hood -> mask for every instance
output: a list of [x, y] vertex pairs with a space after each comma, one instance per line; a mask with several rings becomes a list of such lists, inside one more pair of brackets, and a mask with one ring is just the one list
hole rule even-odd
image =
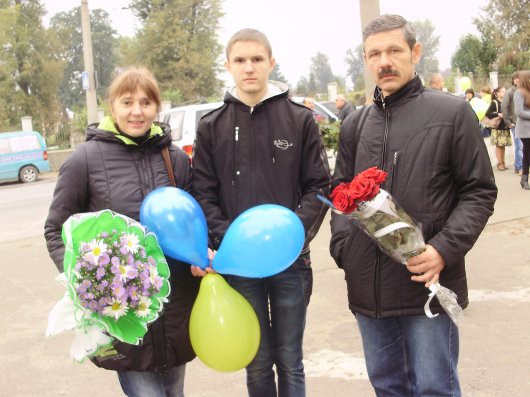
[[[257, 103], [259, 104], [264, 102], [270, 99], [278, 96], [287, 95], [288, 91], [288, 87], [285, 83], [269, 80], [268, 83], [268, 87], [267, 91], [262, 99]], [[235, 100], [240, 101], [238, 96], [236, 87], [232, 87], [226, 91], [224, 102], [231, 102]]]
[[151, 126], [147, 137], [143, 142], [139, 143], [127, 136], [117, 129], [112, 119], [108, 116], [103, 118], [101, 122], [90, 124], [87, 129], [87, 134], [86, 141], [93, 140], [93, 139], [124, 144], [131, 147], [150, 146], [167, 146], [171, 140], [171, 131], [170, 126], [164, 123], [156, 122]]

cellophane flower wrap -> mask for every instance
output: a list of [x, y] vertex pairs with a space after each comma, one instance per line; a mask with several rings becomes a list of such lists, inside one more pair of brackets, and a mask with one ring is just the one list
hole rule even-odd
[[116, 340], [135, 345], [140, 344], [147, 330], [147, 325], [157, 319], [170, 292], [169, 275], [169, 268], [155, 235], [149, 232], [138, 222], [109, 210], [104, 210], [99, 212], [78, 214], [72, 216], [64, 223], [62, 236], [65, 245], [64, 264], [64, 272], [59, 277], [68, 289], [62, 300], [57, 303], [50, 313], [46, 335], [54, 335], [69, 329], [75, 329], [75, 337], [71, 347], [71, 355], [75, 360], [80, 362], [103, 351]]
[[[367, 234], [376, 242], [383, 252], [402, 264], [406, 264], [406, 260], [421, 253], [426, 249], [421, 229], [408, 213], [403, 210], [388, 192], [380, 188], [388, 173], [373, 167], [359, 173], [350, 183], [342, 183], [335, 188], [330, 196], [331, 201], [322, 196], [318, 197], [331, 208], [334, 212], [345, 216], [352, 220]], [[432, 284], [429, 288], [431, 292], [424, 307], [425, 314], [430, 317], [436, 317], [430, 310], [430, 302], [435, 295], [442, 307], [457, 325], [461, 321], [462, 309], [458, 304], [456, 293], [442, 286], [438, 282]]]

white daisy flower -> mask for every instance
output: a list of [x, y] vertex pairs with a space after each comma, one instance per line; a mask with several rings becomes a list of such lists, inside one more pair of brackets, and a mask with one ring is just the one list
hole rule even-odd
[[103, 314], [110, 317], [114, 317], [116, 321], [117, 320], [122, 316], [126, 314], [128, 309], [128, 306], [126, 302], [123, 302], [117, 299], [113, 298], [110, 305], [104, 308], [103, 310]]
[[129, 272], [132, 268], [132, 266], [128, 265], [120, 264], [119, 269], [120, 280], [123, 282], [126, 282], [128, 278]]
[[139, 239], [137, 235], [133, 233], [128, 233], [126, 234], [125, 234], [124, 238], [126, 242], [126, 248], [130, 253], [135, 254], [137, 253], [140, 248], [139, 241]]
[[103, 240], [97, 240], [95, 239], [93, 240], [87, 244], [89, 249], [89, 250], [86, 254], [85, 252], [84, 258], [87, 260], [93, 259], [93, 262], [97, 264], [100, 256], [107, 252], [108, 247], [107, 244], [105, 244]]
[[136, 316], [140, 317], [142, 318], [147, 316], [150, 312], [149, 308], [150, 308], [152, 302], [149, 298], [145, 296], [141, 296], [138, 302], [138, 305], [136, 310], [135, 311]]

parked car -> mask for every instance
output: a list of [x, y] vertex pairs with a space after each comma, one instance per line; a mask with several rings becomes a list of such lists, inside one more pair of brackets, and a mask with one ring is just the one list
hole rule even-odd
[[[320, 102], [315, 101], [314, 104], [315, 106], [313, 110], [316, 113], [317, 117], [321, 117], [331, 122], [338, 121], [338, 116], [335, 114], [322, 103]], [[291, 97], [291, 101], [292, 100], [297, 103], [302, 104], [303, 104], [303, 101], [304, 97], [300, 97], [296, 96], [297, 97]]]
[[[170, 125], [171, 129], [172, 141], [179, 147], [191, 156], [196, 135], [198, 124], [201, 117], [213, 110], [223, 106], [223, 101], [209, 103], [189, 105], [172, 108], [159, 113], [159, 120]], [[337, 116], [319, 102], [315, 102], [315, 107], [314, 111], [320, 116], [331, 121], [338, 121]], [[301, 104], [303, 101], [303, 97], [292, 97], [291, 99], [296, 102]]]
[[37, 181], [39, 173], [50, 171], [50, 167], [46, 144], [40, 133], [33, 131], [29, 132], [12, 132], [0, 133], [0, 181], [16, 180], [17, 179], [25, 183]]
[[214, 102], [210, 103], [182, 106], [169, 109], [159, 113], [159, 120], [170, 125], [171, 129], [172, 141], [178, 146], [191, 156], [197, 128], [200, 118], [211, 111], [222, 106], [224, 102]]

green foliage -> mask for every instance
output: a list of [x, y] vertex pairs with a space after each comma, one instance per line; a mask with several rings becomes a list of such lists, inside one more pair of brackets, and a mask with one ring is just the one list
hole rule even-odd
[[311, 58], [311, 63], [310, 68], [311, 74], [314, 79], [314, 88], [317, 93], [322, 93], [327, 92], [327, 84], [337, 80], [335, 75], [333, 73], [330, 65], [328, 56], [322, 53], [318, 52], [315, 56]]
[[171, 90], [167, 89], [169, 90], [164, 91], [161, 96], [163, 101], [169, 101], [171, 102], [173, 106], [182, 102], [182, 93], [177, 89]]
[[347, 50], [345, 61], [348, 66], [347, 75], [351, 80], [356, 90], [363, 90], [365, 85], [364, 76], [363, 45], [362, 43], [356, 47], [354, 51], [350, 49]]
[[20, 128], [20, 117], [25, 116], [32, 116], [34, 129], [41, 131], [44, 135], [54, 127], [60, 117], [57, 92], [57, 88], [64, 64], [54, 56], [53, 46], [46, 31], [42, 25], [41, 19], [44, 14], [44, 8], [38, 0], [3, 1], [4, 7], [0, 9], [1, 32], [0, 37], [0, 65], [2, 65], [0, 73], [0, 109], [2, 109], [2, 127], [15, 128]]
[[286, 78], [282, 73], [280, 70], [280, 65], [277, 63], [276, 63], [272, 71], [269, 75], [269, 80], [272, 80], [288, 84], [288, 80]]
[[336, 153], [338, 149], [339, 134], [340, 128], [340, 121], [332, 122], [326, 119], [327, 120], [319, 120], [318, 123], [322, 136], [324, 144], [326, 148], [333, 151], [333, 153]]
[[422, 44], [422, 55], [420, 61], [416, 66], [417, 73], [426, 81], [432, 73], [438, 72], [439, 68], [439, 62], [435, 55], [439, 46], [440, 37], [434, 35], [434, 26], [430, 20], [426, 19], [427, 20], [413, 22], [412, 24], [416, 32], [417, 41]]
[[219, 0], [137, 0], [132, 2], [131, 6], [133, 10], [144, 22], [143, 28], [138, 32], [136, 50], [139, 63], [143, 64], [152, 70], [158, 81], [162, 91], [178, 89], [182, 93], [183, 101], [193, 101], [201, 98], [219, 94], [222, 86], [221, 81], [217, 78], [217, 74], [220, 70], [218, 64], [222, 49], [217, 40], [217, 32], [222, 14]]
[[482, 50], [482, 44], [478, 38], [470, 34], [468, 34], [460, 40], [459, 47], [451, 59], [451, 65], [453, 69], [459, 69], [463, 73], [470, 73], [478, 74], [480, 62], [480, 54]]
[[[85, 70], [83, 48], [80, 7], [75, 7], [69, 11], [58, 13], [50, 19], [50, 31], [55, 37], [57, 56], [67, 62], [60, 88], [60, 95], [63, 106], [70, 109], [84, 105], [86, 100], [85, 92], [82, 87], [81, 74]], [[108, 13], [100, 9], [90, 11], [90, 24], [92, 36], [94, 67], [98, 80], [98, 95], [103, 96], [113, 77], [113, 73], [118, 61], [118, 56], [117, 52], [118, 44], [117, 32], [113, 29]]]

